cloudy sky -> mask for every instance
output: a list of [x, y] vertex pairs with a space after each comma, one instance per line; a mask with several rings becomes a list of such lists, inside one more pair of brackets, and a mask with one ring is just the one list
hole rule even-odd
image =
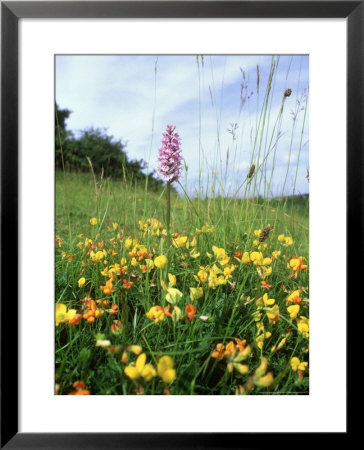
[[[175, 124], [182, 141], [182, 151], [188, 170], [183, 174], [182, 185], [187, 180], [187, 189], [190, 195], [196, 193], [199, 178], [204, 193], [211, 184], [211, 179], [215, 176], [219, 187], [227, 195], [232, 194], [245, 178], [252, 162], [259, 167], [266, 154], [266, 171], [259, 170], [263, 180], [260, 191], [263, 195], [264, 180], [269, 180], [274, 166], [269, 195], [279, 195], [283, 189], [286, 194], [292, 193], [294, 184], [296, 193], [308, 193], [307, 170], [309, 165], [308, 102], [309, 70], [308, 56], [300, 55], [206, 55], [197, 59], [195, 55], [148, 55], [144, 56], [120, 55], [58, 55], [56, 59], [56, 101], [61, 109], [66, 108], [73, 111], [66, 125], [77, 136], [80, 130], [91, 127], [107, 129], [107, 133], [125, 142], [128, 156], [132, 159], [144, 159], [149, 165], [150, 170], [157, 168], [157, 158], [162, 134], [168, 124]], [[263, 106], [272, 60], [276, 63], [270, 97], [266, 111]], [[281, 108], [283, 92], [288, 88], [292, 90], [291, 96], [286, 98], [281, 120], [277, 120]], [[257, 65], [259, 65], [259, 93], [257, 87]], [[245, 102], [242, 106], [242, 83]]]

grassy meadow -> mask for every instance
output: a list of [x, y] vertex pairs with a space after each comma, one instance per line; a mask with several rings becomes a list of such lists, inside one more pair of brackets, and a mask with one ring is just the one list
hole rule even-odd
[[[55, 253], [55, 356], [56, 394], [61, 395], [254, 395], [309, 394], [309, 195], [297, 195], [296, 185], [306, 111], [298, 99], [298, 110], [293, 115], [287, 170], [279, 197], [271, 195], [285, 103], [290, 94], [290, 88], [281, 93], [282, 103], [275, 118], [271, 110], [277, 63], [273, 61], [266, 87], [258, 77], [256, 89], [260, 95], [252, 134], [250, 166], [243, 177], [236, 178], [228, 190], [224, 190], [224, 182], [229, 179], [228, 161], [221, 162], [219, 154], [211, 157], [213, 168], [202, 167], [200, 150], [196, 149], [200, 173], [198, 195], [189, 195], [188, 166], [184, 167], [181, 180], [171, 192], [170, 225], [168, 230], [166, 189], [151, 190], [147, 183], [136, 182], [126, 172], [121, 180], [93, 172], [91, 162], [89, 172], [57, 171], [55, 189], [56, 206]], [[234, 159], [239, 161], [238, 140], [232, 128]], [[209, 171], [209, 186], [201, 190], [202, 171]], [[293, 159], [292, 142], [298, 142], [297, 159]], [[289, 177], [293, 180], [291, 192], [287, 194], [286, 183]], [[219, 128], [215, 137], [219, 141]]]
[[[96, 184], [92, 174], [56, 174], [56, 303], [67, 305], [66, 320], [56, 326], [56, 375], [59, 394], [88, 391], [92, 394], [211, 394], [308, 393], [308, 327], [308, 270], [308, 196], [259, 202], [248, 200], [223, 198], [192, 200], [172, 194], [171, 241], [169, 245], [163, 222], [166, 208], [164, 192], [146, 194], [142, 187], [132, 186], [122, 181], [98, 180]], [[143, 353], [147, 356], [144, 368], [149, 365], [150, 373], [131, 378], [125, 372], [125, 368], [137, 361]], [[171, 366], [173, 380], [158, 375], [158, 368], [164, 355]], [[73, 310], [83, 315], [75, 325], [67, 324], [67, 314]], [[265, 241], [259, 242], [259, 234], [268, 224], [273, 227]], [[93, 309], [101, 314], [92, 321], [83, 318]], [[159, 255], [166, 255], [167, 263], [157, 265]], [[111, 293], [101, 289], [111, 280]], [[72, 385], [79, 380], [83, 383], [78, 391]], [[156, 304], [160, 309], [147, 315]], [[95, 226], [89, 222], [92, 218], [97, 219]], [[167, 301], [169, 285], [172, 294]]]

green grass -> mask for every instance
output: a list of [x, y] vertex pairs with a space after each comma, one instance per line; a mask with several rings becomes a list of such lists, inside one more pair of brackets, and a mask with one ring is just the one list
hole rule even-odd
[[[165, 236], [152, 236], [150, 232], [141, 231], [138, 222], [153, 217], [164, 223], [165, 205], [165, 193], [145, 192], [144, 187], [130, 185], [125, 181], [99, 180], [97, 185], [91, 174], [56, 174], [56, 235], [64, 240], [61, 247], [56, 247], [56, 302], [82, 313], [82, 298], [111, 300], [103, 315], [92, 324], [81, 318], [79, 325], [60, 323], [56, 328], [56, 372], [60, 395], [70, 393], [74, 382], [81, 379], [92, 394], [133, 394], [141, 385], [145, 394], [163, 394], [167, 385], [171, 394], [235, 394], [237, 386], [244, 386], [245, 393], [262, 394], [308, 394], [308, 375], [305, 371], [301, 380], [289, 366], [290, 359], [295, 356], [302, 361], [308, 361], [307, 349], [308, 339], [297, 330], [297, 320], [291, 320], [287, 310], [287, 296], [295, 290], [304, 288], [300, 295], [303, 300], [308, 298], [308, 271], [301, 271], [297, 277], [290, 277], [292, 270], [286, 266], [293, 255], [308, 258], [308, 197], [258, 201], [219, 197], [206, 199], [192, 199], [172, 194], [172, 231], [187, 237], [189, 243], [196, 237], [196, 251], [201, 254], [197, 259], [190, 256], [191, 248], [177, 248], [169, 243]], [[125, 367], [136, 360], [137, 356], [130, 352], [127, 364], [121, 361], [123, 349], [131, 345], [140, 345], [147, 357], [147, 362], [157, 367], [159, 358], [166, 354], [173, 359], [176, 376], [171, 384], [166, 383], [158, 375], [148, 382], [142, 378], [133, 381], [124, 372]], [[263, 228], [269, 224], [274, 227], [264, 243], [269, 247], [263, 251], [264, 257], [271, 256], [273, 251], [281, 250], [281, 255], [270, 264], [273, 270], [266, 280], [273, 287], [268, 291], [261, 284], [262, 279], [253, 263], [244, 264], [235, 259], [235, 252], [256, 251], [254, 230]], [[147, 318], [146, 313], [153, 305], [167, 306], [166, 293], [161, 285], [160, 278], [168, 284], [167, 272], [176, 275], [176, 288], [184, 295], [177, 303], [183, 316], [178, 322], [169, 317], [157, 324]], [[249, 365], [249, 373], [244, 375], [235, 369], [229, 373], [227, 356], [220, 360], [210, 357], [219, 342], [225, 345], [237, 338], [246, 340], [251, 349], [249, 356], [240, 363]], [[145, 273], [140, 267], [146, 260], [138, 261], [139, 265], [134, 268], [124, 242], [129, 237], [136, 239], [148, 249], [151, 260], [162, 253], [168, 257], [168, 264], [163, 271], [155, 267]], [[272, 333], [264, 342], [263, 348], [258, 347], [256, 339], [260, 334], [254, 318], [258, 308], [256, 302], [266, 291], [279, 307], [279, 321], [270, 324], [265, 309], [260, 310], [265, 331]], [[194, 278], [202, 267], [215, 265], [222, 271], [233, 264], [235, 268], [226, 282], [214, 289]], [[105, 295], [100, 288], [109, 278], [99, 272], [119, 262], [125, 257], [126, 273], [115, 277], [112, 296]], [[272, 373], [274, 380], [271, 386], [248, 388], [264, 356], [268, 360], [267, 371]], [[86, 237], [100, 244], [96, 251], [104, 247], [108, 255], [101, 262], [92, 262], [88, 247], [77, 243], [85, 242]], [[110, 353], [109, 349], [95, 346], [99, 334], [120, 350], [116, 353]], [[213, 251], [212, 246], [225, 249], [229, 260], [228, 264], [221, 264]], [[204, 296], [194, 301], [190, 300], [190, 287], [203, 287]], [[276, 238], [281, 234], [292, 237], [293, 245], [285, 248]], [[194, 319], [187, 320], [185, 310], [188, 303], [198, 308]], [[279, 343], [289, 329], [290, 333], [284, 346], [272, 354], [271, 347]], [[110, 328], [114, 320], [119, 320], [122, 324], [119, 335], [113, 334]], [[214, 233], [195, 233], [204, 224], [215, 227]], [[308, 306], [304, 301], [298, 315], [308, 317]], [[116, 315], [108, 314], [112, 302], [119, 307]], [[134, 283], [130, 289], [122, 288], [124, 278]], [[90, 220], [93, 216], [101, 220], [96, 226], [91, 226]], [[83, 276], [87, 281], [81, 289], [77, 282]], [[198, 317], [209, 316], [206, 322]], [[108, 253], [111, 249], [116, 253], [112, 256]], [[113, 222], [119, 225], [113, 230]]]

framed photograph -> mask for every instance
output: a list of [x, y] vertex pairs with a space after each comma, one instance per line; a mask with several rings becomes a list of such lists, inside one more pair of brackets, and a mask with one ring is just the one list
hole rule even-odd
[[1, 448], [105, 448], [145, 448], [235, 448], [255, 445], [257, 436], [268, 444], [277, 432], [288, 444], [289, 433], [337, 433], [347, 437], [347, 299], [359, 276], [359, 267], [348, 262], [362, 244], [362, 201], [363, 91], [363, 2], [338, 1], [226, 1], [1, 2], [1, 279]]

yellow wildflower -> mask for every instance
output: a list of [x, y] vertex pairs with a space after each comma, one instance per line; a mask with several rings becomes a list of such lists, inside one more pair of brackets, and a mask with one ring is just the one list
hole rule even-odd
[[177, 303], [180, 298], [182, 298], [183, 294], [178, 289], [171, 287], [172, 288], [168, 288], [167, 291], [166, 300], [173, 305]]
[[260, 252], [253, 251], [255, 252], [251, 252], [250, 256], [250, 260], [252, 261], [254, 265], [262, 265], [263, 261], [263, 254]]
[[151, 307], [149, 311], [146, 314], [147, 318], [150, 320], [155, 320], [155, 322], [156, 324], [164, 320], [165, 316], [165, 314], [163, 308], [160, 306], [156, 305], [156, 306]]
[[278, 305], [275, 305], [266, 312], [269, 322], [275, 324], [276, 322], [280, 320], [279, 315], [279, 309]]
[[73, 319], [77, 312], [75, 309], [71, 309], [67, 311], [67, 306], [64, 304], [60, 303], [56, 305], [55, 310], [55, 318], [56, 324], [68, 322]]
[[93, 262], [99, 262], [103, 260], [107, 255], [107, 252], [105, 250], [101, 251], [102, 250], [96, 252], [92, 251], [91, 250], [90, 256]]
[[209, 227], [205, 225], [204, 225], [200, 228], [202, 229], [197, 229], [196, 227], [196, 232], [197, 234], [204, 233], [214, 233], [215, 229], [214, 226]]
[[176, 281], [176, 276], [170, 273], [168, 273], [169, 285], [168, 287], [170, 288], [176, 285], [177, 279]]
[[290, 315], [291, 320], [293, 320], [297, 318], [298, 313], [300, 309], [300, 306], [298, 305], [292, 305], [288, 307], [287, 306], [287, 310]]
[[227, 282], [227, 281], [224, 276], [220, 275], [219, 277], [217, 276], [215, 271], [211, 270], [210, 271], [208, 281], [209, 288], [214, 289], [221, 285], [225, 285]]
[[298, 320], [297, 318], [297, 326], [299, 331], [304, 337], [308, 338], [309, 336], [309, 319], [303, 316], [300, 316]]
[[269, 300], [268, 295], [266, 292], [263, 296], [263, 301], [266, 306], [270, 306], [274, 305], [275, 301], [275, 299], [270, 299]]
[[171, 357], [168, 356], [164, 356], [159, 359], [158, 363], [157, 368], [158, 375], [162, 378], [164, 382], [169, 383], [170, 383], [174, 380], [176, 376], [176, 372], [174, 368], [174, 363]]
[[257, 337], [256, 340], [258, 348], [262, 349], [264, 344], [264, 340], [270, 338], [272, 333], [270, 332], [265, 332]]
[[253, 379], [254, 384], [260, 387], [268, 387], [274, 380], [272, 373], [270, 372], [266, 374], [267, 367], [268, 365], [268, 361], [266, 357], [262, 357], [262, 359], [260, 365], [256, 370], [254, 374]]
[[129, 237], [130, 238], [127, 238], [124, 242], [126, 250], [127, 249], [128, 249], [132, 246], [133, 242], [133, 239]]
[[298, 257], [294, 256], [290, 261], [288, 267], [291, 268], [292, 268], [293, 272], [292, 271], [292, 276], [294, 275], [296, 278], [300, 271], [304, 271], [307, 269], [307, 265], [303, 264], [303, 257]]
[[195, 288], [191, 287], [190, 290], [190, 297], [191, 301], [193, 301], [202, 297], [203, 295], [203, 288], [199, 287]]
[[251, 261], [250, 260], [249, 252], [244, 252], [242, 258], [241, 257], [241, 261], [243, 264], [247, 264]]
[[154, 259], [154, 263], [156, 267], [162, 270], [164, 269], [168, 261], [167, 257], [164, 255], [160, 255]]
[[173, 240], [173, 244], [176, 248], [180, 248], [184, 247], [187, 241], [187, 236], [181, 236], [174, 239]]
[[94, 217], [90, 219], [90, 224], [93, 226], [97, 225], [98, 221], [99, 220], [95, 217]]
[[179, 307], [175, 305], [172, 312], [172, 320], [176, 322], [182, 317], [182, 311]]
[[78, 284], [79, 288], [82, 288], [86, 281], [87, 280], [83, 277], [82, 277], [78, 280]]
[[134, 354], [139, 355], [141, 353], [142, 349], [142, 347], [138, 345], [131, 345], [128, 349], [132, 351]]
[[224, 273], [225, 279], [230, 279], [232, 277], [231, 273], [235, 270], [235, 266], [233, 264], [229, 266], [225, 266], [224, 269]]
[[150, 381], [154, 377], [156, 376], [156, 371], [152, 364], [145, 364], [146, 360], [146, 353], [141, 353], [143, 354], [139, 355], [136, 361], [135, 366], [129, 366], [125, 367], [124, 372], [129, 378], [133, 379], [137, 379], [143, 377], [146, 381]]
[[137, 267], [139, 265], [138, 262], [134, 256], [131, 260], [131, 264], [133, 267]]
[[193, 248], [191, 252], [190, 251], [190, 255], [191, 257], [196, 259], [197, 258], [200, 256], [200, 252], [197, 252], [196, 248]]
[[262, 376], [254, 381], [255, 385], [256, 385], [259, 387], [267, 387], [271, 385], [274, 380], [274, 378], [271, 372], [270, 372], [263, 376]]
[[290, 360], [290, 364], [293, 371], [295, 371], [299, 370], [303, 372], [306, 371], [306, 370], [308, 366], [308, 362], [301, 362], [298, 357], [294, 357]]
[[202, 281], [200, 282], [205, 283], [207, 281], [208, 277], [208, 272], [201, 267], [201, 270], [197, 273], [197, 277], [195, 276], [196, 281]]
[[231, 258], [227, 256], [225, 249], [216, 247], [217, 246], [213, 246], [212, 248], [213, 252], [219, 263], [223, 266], [227, 265], [230, 259]]

